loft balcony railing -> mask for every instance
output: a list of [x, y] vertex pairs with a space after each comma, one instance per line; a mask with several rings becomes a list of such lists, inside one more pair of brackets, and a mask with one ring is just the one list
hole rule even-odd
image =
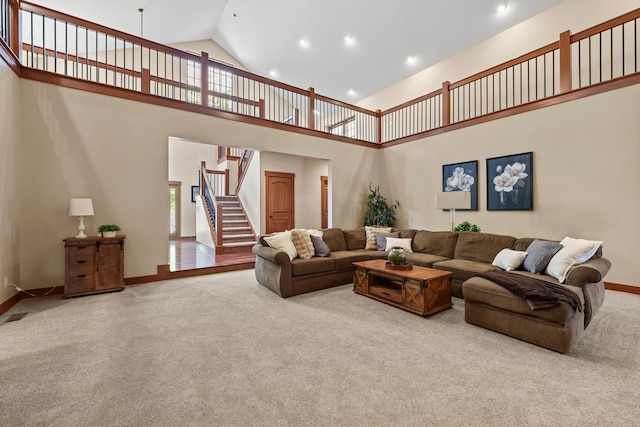
[[[319, 132], [327, 138], [373, 146], [404, 141], [455, 128], [460, 124], [470, 124], [552, 104], [559, 95], [575, 91], [578, 97], [597, 92], [579, 92], [586, 88], [617, 80], [610, 88], [640, 82], [638, 64], [640, 57], [638, 27], [640, 8], [576, 34], [562, 33], [557, 41], [520, 57], [454, 83], [446, 82], [437, 90], [385, 111], [372, 111], [315, 93], [314, 89], [301, 89], [244, 71], [210, 59], [206, 53], [196, 55], [156, 43], [30, 3], [16, 0], [0, 0], [0, 53], [5, 57], [8, 49], [19, 59], [21, 70], [37, 70], [64, 76], [79, 81], [86, 81], [150, 95], [167, 101], [171, 107], [180, 108], [196, 104], [219, 116], [299, 132]], [[60, 84], [60, 79], [47, 79], [41, 74], [24, 72], [25, 76]]]

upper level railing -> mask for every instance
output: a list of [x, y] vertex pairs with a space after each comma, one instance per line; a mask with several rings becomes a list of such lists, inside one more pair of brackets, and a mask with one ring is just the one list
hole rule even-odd
[[10, 0], [0, 0], [0, 38], [7, 46], [11, 46], [11, 22], [12, 16], [10, 10]]
[[0, 32], [2, 39], [20, 59], [22, 66], [99, 84], [152, 95], [177, 102], [174, 106], [196, 104], [221, 113], [223, 117], [247, 121], [246, 116], [259, 120], [251, 122], [300, 132], [319, 131], [333, 139], [379, 144], [413, 138], [483, 117], [490, 118], [500, 111], [511, 115], [527, 105], [548, 105], [555, 101], [545, 101], [556, 96], [638, 73], [639, 51], [638, 25], [640, 8], [574, 35], [568, 31], [561, 34], [558, 41], [455, 83], [444, 82], [441, 88], [383, 112], [369, 110], [315, 93], [314, 89], [301, 89], [244, 71], [210, 59], [206, 53], [196, 55], [156, 43], [30, 3], [16, 0], [0, 0]]

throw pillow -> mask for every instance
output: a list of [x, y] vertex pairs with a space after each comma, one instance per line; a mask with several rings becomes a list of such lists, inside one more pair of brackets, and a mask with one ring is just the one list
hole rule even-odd
[[492, 265], [496, 266], [504, 270], [509, 271], [515, 270], [517, 268], [521, 265], [527, 256], [527, 252], [517, 251], [506, 248], [500, 251], [493, 260]]
[[307, 229], [306, 231], [311, 235], [318, 237], [322, 239], [323, 237], [323, 233], [321, 230], [313, 229]]
[[375, 233], [389, 233], [393, 230], [389, 227], [369, 226], [365, 226], [366, 239], [365, 250], [378, 250]]
[[299, 229], [295, 229], [291, 231], [291, 239], [296, 249], [298, 256], [302, 259], [310, 259], [314, 256], [315, 252], [314, 247], [310, 238], [310, 234], [305, 230]]
[[526, 250], [528, 254], [524, 260], [523, 266], [526, 271], [537, 274], [541, 273], [547, 266], [549, 262], [556, 253], [562, 249], [562, 245], [554, 242], [544, 241], [536, 239], [532, 241]]
[[277, 250], [285, 252], [289, 256], [290, 260], [292, 260], [297, 257], [297, 251], [291, 239], [291, 231], [285, 231], [264, 238], [268, 245], [273, 248]]
[[378, 251], [385, 251], [387, 242], [386, 241], [386, 237], [399, 238], [401, 233], [397, 232], [393, 232], [391, 233], [375, 233], [376, 242]]
[[394, 247], [400, 247], [404, 249], [406, 253], [412, 252], [411, 244], [412, 240], [413, 239], [404, 239], [400, 238], [386, 237], [387, 242], [386, 245], [386, 250], [388, 250]]
[[316, 256], [321, 257], [327, 257], [331, 255], [331, 252], [329, 247], [321, 238], [316, 236], [312, 234], [310, 235], [311, 241], [313, 245]]
[[574, 239], [567, 237], [560, 242], [563, 248], [554, 255], [550, 261], [546, 269], [547, 274], [557, 279], [561, 284], [565, 281], [568, 270], [574, 265], [584, 263], [595, 254], [600, 246], [604, 242], [598, 241], [590, 241], [582, 239]]

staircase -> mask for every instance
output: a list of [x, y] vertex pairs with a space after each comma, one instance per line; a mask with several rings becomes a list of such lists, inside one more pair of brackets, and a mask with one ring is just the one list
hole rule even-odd
[[216, 203], [222, 207], [222, 245], [222, 254], [251, 252], [251, 248], [256, 244], [256, 237], [239, 201], [237, 196], [233, 195], [227, 196], [216, 196]]

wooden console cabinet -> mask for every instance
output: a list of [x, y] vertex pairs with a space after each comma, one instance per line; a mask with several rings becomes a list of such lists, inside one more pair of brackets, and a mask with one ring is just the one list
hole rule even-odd
[[124, 240], [126, 236], [122, 235], [111, 238], [93, 237], [81, 238], [71, 237], [64, 239], [65, 245], [65, 263], [64, 296], [68, 297], [124, 290]]
[[426, 317], [452, 307], [451, 292], [451, 279], [452, 273], [434, 269], [416, 266], [409, 270], [390, 270], [385, 267], [386, 260], [373, 260], [353, 263], [355, 267], [354, 276], [354, 292]]

